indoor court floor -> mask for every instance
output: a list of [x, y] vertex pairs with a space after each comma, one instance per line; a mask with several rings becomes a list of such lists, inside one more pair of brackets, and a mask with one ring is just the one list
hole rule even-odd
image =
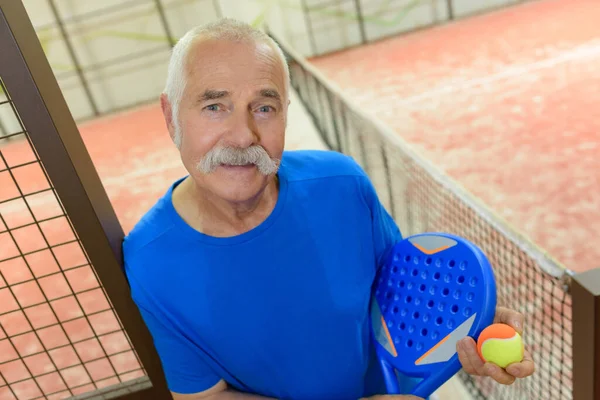
[[[429, 29], [422, 30], [311, 60], [319, 68], [365, 111], [382, 120], [518, 230], [544, 249], [567, 268], [577, 271], [600, 267], [600, 247], [595, 242], [600, 236], [600, 110], [600, 3], [596, 0], [538, 0], [524, 3]], [[405, 129], [407, 117], [411, 119], [411, 130]]]

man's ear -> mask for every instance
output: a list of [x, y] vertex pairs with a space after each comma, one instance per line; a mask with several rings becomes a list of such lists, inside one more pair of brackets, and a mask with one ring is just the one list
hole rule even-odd
[[166, 94], [162, 92], [160, 99], [161, 107], [166, 124], [168, 130], [172, 140], [174, 141], [175, 137], [175, 127], [173, 121], [173, 116], [171, 103], [169, 101]]
[[291, 101], [289, 98], [285, 107], [285, 126], [287, 129], [288, 122], [289, 110], [289, 106], [291, 102]]

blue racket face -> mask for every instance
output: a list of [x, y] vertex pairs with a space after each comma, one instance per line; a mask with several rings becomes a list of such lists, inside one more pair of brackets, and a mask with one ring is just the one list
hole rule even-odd
[[471, 243], [454, 235], [436, 233], [416, 235], [405, 239], [396, 245], [387, 261], [378, 274], [374, 289], [371, 314], [373, 332], [379, 358], [405, 375], [416, 377], [434, 376], [440, 382], [431, 382], [436, 389], [461, 368], [455, 348], [457, 341], [467, 336], [477, 338], [480, 332], [493, 321], [496, 305], [496, 288], [492, 268], [482, 251]]

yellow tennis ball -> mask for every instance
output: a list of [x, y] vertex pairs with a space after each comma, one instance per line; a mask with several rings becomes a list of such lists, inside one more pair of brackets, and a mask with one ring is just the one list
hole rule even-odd
[[492, 363], [504, 368], [513, 363], [522, 362], [524, 355], [524, 348], [521, 336], [511, 326], [500, 323], [496, 323], [485, 328], [480, 335], [477, 342], [477, 349], [482, 360]]

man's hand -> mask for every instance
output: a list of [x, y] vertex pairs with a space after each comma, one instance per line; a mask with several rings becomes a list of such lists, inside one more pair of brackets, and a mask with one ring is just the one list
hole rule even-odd
[[[457, 350], [462, 367], [468, 374], [480, 376], [489, 376], [497, 382], [501, 384], [510, 385], [518, 378], [524, 378], [533, 374], [535, 367], [531, 356], [526, 349], [524, 353], [524, 358], [521, 362], [511, 364], [504, 369], [492, 363], [484, 363], [477, 352], [476, 342], [468, 336], [457, 343]], [[494, 323], [503, 323], [512, 326], [521, 336], [523, 331], [524, 317], [521, 313], [502, 307], [498, 307], [496, 311], [496, 315]]]
[[423, 398], [410, 395], [377, 395], [366, 398], [359, 399], [362, 400], [424, 400]]

